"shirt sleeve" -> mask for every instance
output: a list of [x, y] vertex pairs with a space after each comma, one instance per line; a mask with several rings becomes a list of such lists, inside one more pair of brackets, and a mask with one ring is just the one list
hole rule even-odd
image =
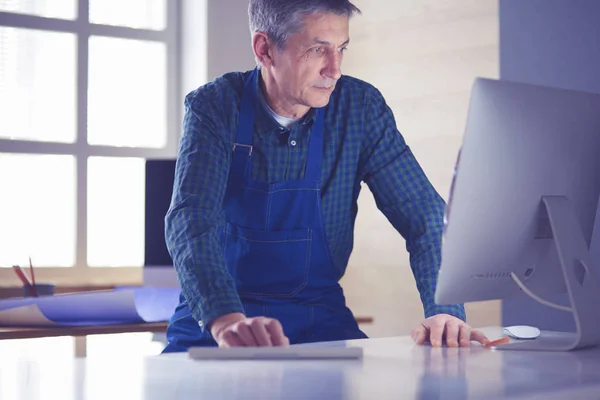
[[360, 161], [361, 176], [373, 193], [377, 206], [406, 241], [406, 247], [410, 256], [410, 264], [424, 309], [425, 317], [443, 313], [452, 315], [464, 321], [466, 318], [463, 304], [437, 305], [434, 299], [438, 273], [441, 262], [441, 245], [445, 204], [428, 179], [397, 128], [393, 114], [380, 92], [375, 87], [366, 99], [365, 110], [365, 132]]
[[220, 235], [224, 227], [225, 221], [222, 204], [227, 182], [231, 155], [227, 145], [227, 131], [219, 116], [219, 110], [209, 101], [203, 101], [188, 94], [185, 103], [185, 110], [182, 136], [180, 140], [175, 172], [173, 192], [170, 206], [165, 218], [165, 236], [167, 247], [172, 258], [180, 286], [194, 318], [200, 323], [203, 330], [216, 318], [227, 313], [244, 312], [236, 287], [235, 282], [228, 270], [224, 256], [223, 244]]

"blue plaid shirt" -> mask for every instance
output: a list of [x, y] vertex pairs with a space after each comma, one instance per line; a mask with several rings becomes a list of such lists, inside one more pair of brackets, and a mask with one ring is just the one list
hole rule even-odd
[[[365, 182], [374, 195], [377, 205], [394, 227], [405, 238], [411, 265], [426, 317], [445, 312], [465, 320], [464, 305], [436, 305], [433, 299], [441, 256], [441, 241], [445, 203], [432, 186], [397, 129], [393, 114], [379, 91], [371, 85], [352, 77], [343, 76], [338, 82], [325, 112], [324, 153], [322, 168], [322, 200], [325, 230], [334, 262], [338, 268], [345, 269], [353, 244], [353, 231], [361, 182]], [[172, 202], [166, 217], [166, 242], [176, 270], [180, 286], [195, 319], [206, 325], [220, 315], [244, 310], [236, 290], [236, 286], [226, 267], [219, 235], [225, 221], [222, 204], [227, 182], [245, 78], [250, 72], [226, 74], [191, 92], [185, 97], [185, 115], [176, 168]], [[309, 130], [316, 114], [312, 110], [290, 129], [280, 127], [257, 98], [252, 160], [253, 179], [270, 183], [303, 177], [308, 148]]]

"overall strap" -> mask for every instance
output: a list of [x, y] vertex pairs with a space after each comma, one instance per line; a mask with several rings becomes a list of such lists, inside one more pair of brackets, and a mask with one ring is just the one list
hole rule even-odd
[[242, 97], [235, 141], [232, 148], [233, 156], [230, 173], [231, 181], [230, 183], [238, 187], [243, 187], [245, 183], [250, 177], [251, 162], [250, 162], [253, 150], [252, 141], [254, 126], [254, 105], [255, 95], [258, 83], [258, 77], [259, 71], [256, 67], [246, 80]]
[[324, 131], [324, 108], [317, 109], [315, 122], [314, 123], [310, 137], [309, 150], [308, 149], [307, 162], [305, 172], [305, 180], [320, 181], [321, 175], [321, 170], [323, 155]]

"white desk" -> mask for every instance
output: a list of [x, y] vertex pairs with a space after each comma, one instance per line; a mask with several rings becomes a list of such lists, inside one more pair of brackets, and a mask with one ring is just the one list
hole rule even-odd
[[[434, 349], [428, 346], [415, 346], [409, 337], [349, 341], [346, 345], [364, 347], [364, 359], [359, 361], [195, 361], [188, 359], [186, 354], [173, 354], [144, 358], [123, 355], [120, 359], [101, 358], [53, 359], [22, 358], [17, 360], [0, 356], [0, 400], [62, 399], [142, 399], [146, 400], [163, 399], [317, 399], [339, 400], [354, 399], [484, 399], [505, 398], [534, 399], [600, 399], [600, 348], [568, 353], [545, 353], [490, 350], [476, 346], [459, 349]], [[499, 328], [487, 328], [483, 330], [491, 338], [499, 338]], [[319, 344], [336, 346], [341, 343]]]

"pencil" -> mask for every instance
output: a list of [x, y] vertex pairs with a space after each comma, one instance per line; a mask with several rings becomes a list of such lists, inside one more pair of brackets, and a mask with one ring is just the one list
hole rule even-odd
[[31, 285], [27, 278], [21, 269], [20, 266], [14, 264], [13, 269], [18, 277], [21, 281], [24, 286], [28, 286], [31, 287]]
[[34, 270], [32, 264], [31, 257], [29, 257], [30, 271], [32, 283], [32, 291], [35, 297], [38, 297], [38, 295], [35, 282]]
[[510, 338], [507, 336], [496, 340], [488, 342], [489, 343], [485, 344], [485, 347], [489, 348], [490, 347], [496, 347], [494, 346], [505, 344], [510, 342]]
[[32, 282], [32, 286], [36, 287], [35, 286], [35, 279], [34, 272], [32, 264], [31, 257], [29, 257], [30, 271]]

